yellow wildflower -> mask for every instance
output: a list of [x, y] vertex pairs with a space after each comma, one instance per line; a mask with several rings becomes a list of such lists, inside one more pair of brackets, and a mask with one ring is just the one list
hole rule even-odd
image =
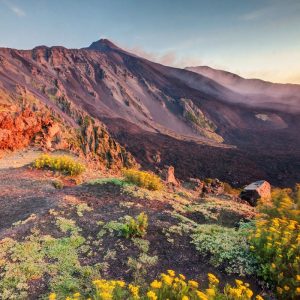
[[183, 280], [187, 279], [186, 278], [183, 274], [179, 274], [179, 278]]
[[76, 298], [80, 297], [80, 293], [76, 292], [78, 293], [73, 294], [73, 297]]
[[157, 289], [161, 288], [162, 286], [162, 282], [157, 280], [154, 280], [150, 285], [152, 288]]
[[103, 292], [99, 294], [102, 300], [103, 299], [108, 300], [112, 300], [113, 298], [112, 294], [108, 292]]
[[55, 300], [56, 298], [56, 294], [55, 293], [51, 293], [49, 296], [49, 300]]
[[207, 291], [206, 292], [208, 296], [215, 296], [216, 295], [215, 290], [216, 289], [210, 288], [205, 290]]
[[189, 280], [188, 283], [191, 288], [193, 288], [197, 289], [199, 285], [197, 284], [199, 283], [193, 280]]
[[170, 285], [172, 284], [173, 280], [174, 279], [170, 276], [165, 274], [162, 274], [162, 279], [165, 284]]
[[150, 300], [157, 300], [158, 298], [156, 294], [154, 293], [156, 292], [150, 291], [148, 293], [147, 291], [147, 296], [149, 299]]
[[259, 295], [257, 295], [255, 299], [256, 300], [264, 300], [263, 297], [262, 297]]
[[236, 279], [235, 281], [237, 286], [242, 286], [243, 285], [243, 281]]
[[182, 300], [189, 300], [189, 297], [188, 296], [184, 296], [183, 295]]
[[134, 298], [139, 298], [139, 287], [137, 286], [135, 286], [131, 284], [130, 283], [128, 287], [129, 289], [129, 290]]
[[208, 273], [208, 279], [211, 284], [215, 285], [219, 283], [219, 282], [218, 278], [214, 275], [210, 273]]
[[198, 298], [201, 300], [208, 300], [208, 298], [203, 292], [199, 291], [196, 292]]
[[250, 300], [251, 298], [253, 295], [253, 294], [252, 290], [248, 289], [247, 288], [246, 293], [247, 296]]
[[175, 271], [173, 270], [167, 270], [167, 272], [170, 276], [174, 277], [175, 275]]
[[123, 287], [126, 285], [124, 281], [118, 280], [117, 282], [116, 280], [116, 284], [123, 288]]

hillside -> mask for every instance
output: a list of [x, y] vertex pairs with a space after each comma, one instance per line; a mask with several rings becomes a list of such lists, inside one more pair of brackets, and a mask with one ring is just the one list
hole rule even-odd
[[[264, 106], [256, 95], [245, 95], [217, 81], [191, 71], [173, 68], [157, 64], [127, 52], [107, 40], [100, 40], [83, 49], [67, 49], [63, 47], [52, 47], [40, 46], [30, 50], [0, 49], [0, 89], [7, 95], [17, 98], [25, 91], [44, 106], [49, 108], [61, 117], [62, 121], [74, 127], [81, 123], [78, 113], [104, 124], [115, 139], [128, 149], [143, 166], [151, 169], [160, 168], [171, 161], [178, 171], [180, 178], [214, 176], [240, 186], [252, 180], [264, 178], [278, 185], [294, 185], [299, 179], [300, 159], [300, 140], [298, 129], [300, 125], [299, 110], [299, 100], [295, 98], [285, 106], [279, 105], [280, 101], [274, 102], [267, 93]], [[26, 101], [33, 105], [32, 99], [26, 95]], [[1, 97], [1, 102], [5, 106], [6, 97]], [[160, 157], [156, 161], [152, 157]]]

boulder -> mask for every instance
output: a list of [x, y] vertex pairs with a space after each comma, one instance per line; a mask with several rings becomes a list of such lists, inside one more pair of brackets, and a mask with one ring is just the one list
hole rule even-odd
[[224, 193], [224, 186], [223, 182], [222, 182], [216, 178], [217, 179], [212, 179], [206, 182], [203, 188], [203, 193], [210, 194], [212, 194], [219, 195]]
[[187, 182], [184, 183], [184, 186], [188, 189], [198, 192], [200, 192], [201, 193], [203, 189], [204, 185], [204, 184], [200, 179], [196, 178], [189, 178]]
[[271, 187], [270, 183], [264, 180], [260, 180], [252, 183], [246, 186], [243, 190], [240, 195], [241, 199], [246, 200], [250, 205], [254, 206], [257, 204], [257, 200], [261, 198], [264, 199], [270, 199], [271, 195]]

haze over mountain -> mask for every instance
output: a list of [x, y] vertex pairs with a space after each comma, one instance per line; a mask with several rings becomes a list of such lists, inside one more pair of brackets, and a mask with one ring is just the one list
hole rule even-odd
[[300, 87], [296, 85], [279, 85], [256, 80], [247, 80], [223, 71], [217, 71], [206, 67], [182, 69], [169, 67], [155, 63], [127, 52], [108, 40], [103, 39], [93, 43], [88, 47], [80, 49], [68, 49], [60, 46], [54, 47], [39, 46], [31, 50], [20, 50], [5, 48], [0, 48], [0, 88], [6, 93], [17, 96], [22, 88], [46, 106], [52, 108], [66, 120], [72, 116], [74, 109], [82, 111], [106, 125], [110, 133], [134, 155], [139, 162], [148, 167], [160, 167], [166, 164], [174, 164], [180, 177], [203, 176], [216, 177], [236, 183], [245, 183], [251, 180], [265, 178], [276, 184], [292, 185], [299, 180], [300, 168], [300, 138], [298, 132], [300, 125]]
[[[277, 107], [281, 107], [281, 110], [298, 113], [300, 110], [300, 85], [296, 84], [285, 84], [273, 83], [257, 79], [246, 79], [235, 74], [226, 71], [214, 69], [207, 66], [199, 66], [197, 67], [188, 67], [185, 69], [207, 77], [230, 89], [243, 95], [247, 95], [251, 96], [249, 105], [257, 106], [265, 106], [266, 108], [271, 105], [275, 105]], [[240, 101], [243, 102], [244, 98]]]

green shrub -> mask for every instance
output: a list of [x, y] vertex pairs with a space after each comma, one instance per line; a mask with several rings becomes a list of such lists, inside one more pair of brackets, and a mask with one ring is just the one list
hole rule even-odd
[[51, 156], [47, 154], [43, 154], [38, 158], [35, 161], [33, 165], [35, 168], [40, 169], [46, 168], [52, 170], [61, 172], [70, 175], [78, 175], [84, 172], [85, 168], [83, 164], [77, 161], [73, 158], [72, 157], [63, 155], [64, 156]]
[[249, 246], [247, 237], [249, 233], [249, 229], [244, 226], [238, 229], [225, 227], [217, 225], [200, 225], [195, 229], [195, 233], [192, 236], [192, 243], [195, 244], [196, 248], [201, 254], [210, 258], [210, 263], [214, 266], [223, 268], [229, 274], [237, 274], [241, 276], [250, 275], [254, 273], [256, 269], [256, 262], [253, 255], [249, 249]]
[[62, 189], [64, 185], [62, 181], [58, 180], [54, 180], [52, 183], [55, 188], [58, 189]]
[[128, 183], [124, 182], [125, 181], [121, 178], [101, 178], [93, 180], [92, 180], [87, 183], [93, 185], [97, 184], [101, 185], [102, 184], [112, 184], [123, 187], [124, 185], [128, 185]]
[[260, 266], [258, 274], [266, 281], [272, 284], [276, 289], [277, 295], [279, 299], [300, 299], [300, 208], [300, 195], [297, 188], [294, 194], [290, 191], [286, 190], [278, 190], [273, 193], [272, 200], [267, 202], [261, 201], [259, 205], [259, 210], [263, 213], [260, 218], [256, 223], [256, 229], [250, 237], [253, 253], [258, 261]]
[[240, 189], [233, 188], [229, 183], [225, 182], [223, 183], [224, 187], [224, 192], [231, 195], [235, 195], [238, 196], [240, 193], [241, 192]]
[[111, 233], [115, 231], [116, 232], [120, 235], [127, 238], [140, 237], [141, 237], [145, 236], [148, 226], [148, 216], [143, 212], [142, 212], [135, 218], [128, 216], [121, 218], [126, 220], [125, 223], [118, 221], [111, 221], [106, 224], [105, 223], [104, 230], [108, 229]]
[[123, 174], [127, 182], [132, 183], [140, 187], [143, 187], [150, 190], [161, 190], [163, 187], [163, 185], [160, 178], [156, 175], [145, 171], [141, 171], [133, 169], [125, 169], [124, 171], [123, 169]]
[[145, 236], [148, 226], [148, 216], [143, 212], [136, 217], [137, 218], [130, 217], [128, 221], [120, 227], [120, 234], [125, 237], [128, 238], [137, 237], [141, 237]]

